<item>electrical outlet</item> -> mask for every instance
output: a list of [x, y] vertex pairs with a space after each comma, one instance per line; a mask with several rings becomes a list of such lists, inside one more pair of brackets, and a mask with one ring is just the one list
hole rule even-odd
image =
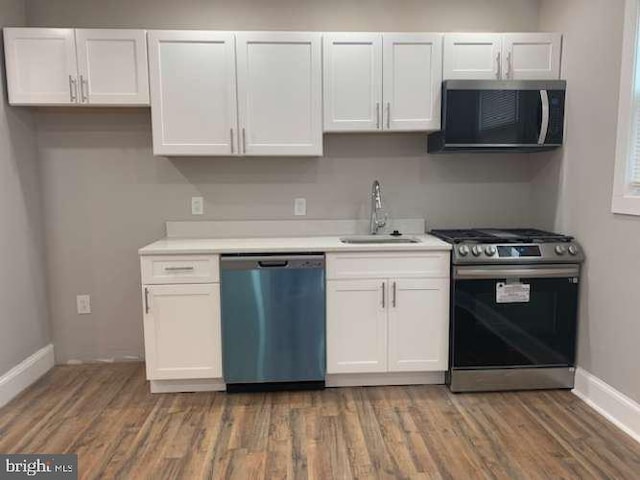
[[294, 215], [297, 216], [306, 216], [306, 199], [304, 198], [296, 198], [294, 201]]
[[77, 295], [76, 299], [77, 307], [77, 313], [82, 315], [83, 314], [91, 314], [91, 310], [90, 295]]
[[204, 213], [204, 204], [203, 197], [192, 197], [191, 202], [191, 207], [192, 215], [203, 215]]

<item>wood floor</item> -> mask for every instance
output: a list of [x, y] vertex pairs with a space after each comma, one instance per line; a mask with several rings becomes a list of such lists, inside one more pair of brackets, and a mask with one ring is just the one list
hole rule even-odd
[[0, 411], [0, 453], [78, 453], [81, 478], [176, 479], [221, 478], [246, 479], [312, 478], [322, 480], [360, 478], [467, 479], [609, 478], [614, 479], [640, 479], [640, 446], [567, 391], [452, 395], [442, 386], [346, 388], [312, 392], [227, 395], [223, 393], [149, 394], [142, 364], [59, 366]]

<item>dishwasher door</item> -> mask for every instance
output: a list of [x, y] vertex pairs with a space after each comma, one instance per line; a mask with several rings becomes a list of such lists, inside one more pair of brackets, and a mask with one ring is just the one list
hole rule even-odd
[[245, 384], [296, 382], [300, 384], [325, 381], [325, 260], [323, 254], [291, 255], [230, 255], [221, 257], [221, 288], [223, 355], [223, 371], [226, 385]]

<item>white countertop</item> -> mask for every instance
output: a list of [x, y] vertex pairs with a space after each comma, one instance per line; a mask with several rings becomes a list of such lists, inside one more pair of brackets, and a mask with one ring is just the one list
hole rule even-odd
[[249, 238], [164, 238], [139, 249], [139, 255], [212, 254], [276, 252], [322, 252], [363, 251], [367, 252], [384, 251], [451, 251], [451, 245], [433, 236], [426, 235], [407, 235], [408, 237], [420, 239], [420, 243], [394, 244], [347, 244], [340, 241], [341, 236], [278, 237]]

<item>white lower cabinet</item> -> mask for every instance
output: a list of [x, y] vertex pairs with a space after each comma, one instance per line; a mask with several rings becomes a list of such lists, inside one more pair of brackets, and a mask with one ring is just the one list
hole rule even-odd
[[387, 370], [387, 330], [386, 281], [368, 280], [340, 280], [327, 282], [327, 373], [373, 373]]
[[393, 278], [389, 279], [333, 280], [327, 281], [327, 370], [328, 374], [445, 371], [448, 365], [449, 304], [449, 280], [445, 278]]
[[[326, 329], [327, 371], [328, 375], [355, 374], [365, 384], [378, 374], [422, 375], [426, 372], [444, 372], [448, 365], [449, 300], [449, 253], [444, 251], [419, 252], [339, 252], [326, 254]], [[182, 254], [142, 256], [141, 261], [143, 288], [144, 332], [147, 377], [151, 382], [151, 392], [188, 391], [223, 389], [219, 255]]]
[[144, 332], [147, 376], [148, 380], [169, 380], [215, 378], [222, 378], [220, 295], [220, 283], [210, 284], [150, 285], [144, 286]]
[[388, 371], [393, 372], [426, 371], [443, 371], [447, 369], [449, 329], [449, 279], [396, 279], [390, 281], [390, 290], [391, 300], [388, 312]]

